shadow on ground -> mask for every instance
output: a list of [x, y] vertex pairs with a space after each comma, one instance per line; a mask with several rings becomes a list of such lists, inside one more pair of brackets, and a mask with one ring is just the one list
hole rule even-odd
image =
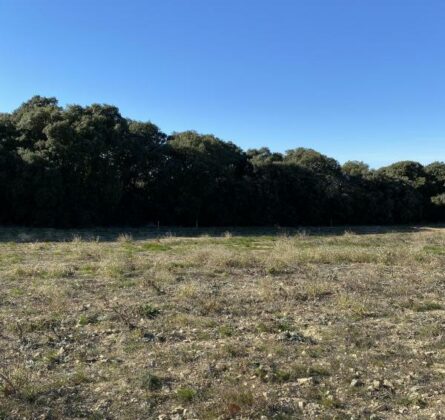
[[204, 228], [164, 227], [159, 228], [151, 227], [139, 227], [135, 228], [125, 227], [108, 227], [76, 229], [35, 228], [19, 227], [0, 227], [0, 242], [58, 242], [71, 241], [76, 238], [88, 241], [111, 242], [124, 235], [131, 236], [133, 240], [144, 240], [157, 239], [165, 237], [198, 237], [203, 236], [220, 237], [229, 233], [234, 236], [248, 237], [286, 235], [340, 236], [348, 233], [360, 235], [365, 234], [410, 233], [433, 230], [443, 229], [445, 225], [436, 225], [414, 226], [403, 225], [401, 226], [346, 226], [324, 227], [221, 227]]

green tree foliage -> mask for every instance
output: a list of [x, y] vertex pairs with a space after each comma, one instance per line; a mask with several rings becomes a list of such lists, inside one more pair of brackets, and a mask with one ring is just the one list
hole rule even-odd
[[442, 192], [445, 188], [445, 163], [436, 161], [424, 167], [424, 169], [427, 179], [427, 184], [430, 189], [431, 194], [438, 194]]
[[223, 141], [212, 135], [203, 135], [193, 131], [175, 133], [168, 137], [153, 123], [125, 119], [115, 106], [99, 104], [84, 107], [76, 105], [60, 107], [56, 99], [35, 96], [10, 114], [0, 114], [0, 223], [47, 226], [79, 226], [121, 224], [222, 225], [290, 225], [380, 224], [415, 223], [423, 221], [445, 221], [445, 163], [435, 162], [426, 166], [410, 161], [398, 162], [375, 171], [362, 162], [350, 161], [341, 166], [334, 160], [311, 149], [299, 148], [276, 154], [265, 148], [243, 151], [233, 143]]
[[247, 156], [243, 151], [231, 142], [225, 142], [211, 135], [201, 135], [193, 131], [180, 132], [168, 137], [168, 162], [161, 180], [169, 194], [169, 209], [174, 220], [189, 225], [209, 224], [224, 225], [236, 221], [240, 203], [232, 200], [238, 193], [240, 197], [243, 186], [243, 178], [248, 166]]
[[426, 197], [431, 197], [429, 205], [427, 208], [429, 209], [428, 218], [434, 221], [441, 221], [445, 220], [445, 163], [436, 161], [424, 167], [427, 179], [426, 188]]
[[283, 155], [279, 153], [275, 153], [271, 152], [269, 148], [264, 147], [259, 149], [249, 149], [246, 153], [250, 161], [254, 165], [258, 165], [271, 163], [275, 162], [279, 162], [283, 161]]
[[284, 160], [287, 163], [291, 163], [296, 164], [318, 174], [325, 176], [337, 176], [340, 174], [341, 170], [340, 166], [337, 161], [311, 149], [303, 148], [298, 148], [296, 149], [288, 150], [285, 155]]
[[415, 188], [419, 189], [426, 185], [426, 173], [424, 167], [420, 163], [411, 161], [401, 161], [380, 169], [381, 173], [395, 179], [402, 180], [406, 181]]
[[10, 115], [4, 114], [0, 114], [0, 223], [5, 223], [10, 219], [15, 210], [16, 203], [20, 203], [18, 199], [22, 190], [21, 182], [20, 180], [23, 170], [22, 168], [23, 164], [18, 153], [18, 145], [17, 143], [18, 133]]
[[350, 177], [363, 177], [368, 176], [370, 172], [369, 165], [361, 161], [346, 161], [342, 166], [342, 170], [344, 174]]

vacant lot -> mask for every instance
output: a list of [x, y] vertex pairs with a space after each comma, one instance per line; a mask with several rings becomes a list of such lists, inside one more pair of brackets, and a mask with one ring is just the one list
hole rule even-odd
[[172, 234], [156, 231], [57, 231], [0, 229], [0, 418], [108, 418], [117, 419], [156, 418], [172, 419], [251, 418], [445, 418], [445, 229], [412, 229], [390, 232], [294, 231], [288, 232], [246, 231], [230, 232], [177, 231]]

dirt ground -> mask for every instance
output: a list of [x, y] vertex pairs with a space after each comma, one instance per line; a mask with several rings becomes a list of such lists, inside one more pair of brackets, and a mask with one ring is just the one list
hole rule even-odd
[[251, 230], [161, 232], [153, 230], [50, 231], [0, 228], [0, 419], [179, 419], [312, 419], [445, 419], [445, 228], [429, 228], [283, 231]]

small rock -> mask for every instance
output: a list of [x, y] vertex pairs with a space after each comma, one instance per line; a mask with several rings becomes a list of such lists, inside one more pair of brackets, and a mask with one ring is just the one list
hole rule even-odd
[[383, 382], [383, 386], [392, 390], [394, 389], [394, 388], [393, 384], [389, 381], [385, 379]]
[[359, 379], [353, 379], [350, 384], [350, 387], [358, 387], [363, 385], [363, 382]]
[[223, 371], [227, 370], [227, 365], [225, 363], [219, 362], [217, 364], [216, 362], [215, 369], [218, 371]]
[[372, 387], [375, 391], [376, 390], [380, 389], [381, 385], [381, 382], [378, 380], [374, 380], [372, 383]]
[[299, 385], [305, 385], [314, 384], [314, 382], [315, 382], [313, 377], [306, 377], [304, 378], [298, 378], [297, 381]]
[[177, 407], [175, 407], [172, 411], [173, 414], [184, 414], [185, 410], [186, 411], [183, 407], [179, 406]]

